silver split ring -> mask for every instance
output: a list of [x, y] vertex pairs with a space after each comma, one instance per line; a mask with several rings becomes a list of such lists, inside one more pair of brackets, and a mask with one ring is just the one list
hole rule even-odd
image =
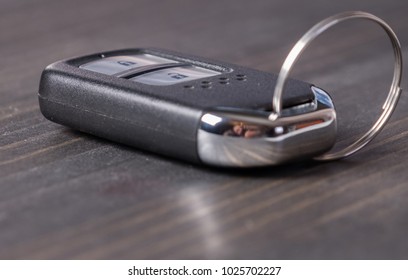
[[347, 147], [337, 152], [326, 153], [313, 159], [322, 161], [340, 159], [351, 155], [361, 149], [373, 139], [381, 131], [393, 112], [398, 102], [402, 90], [400, 86], [401, 82], [403, 66], [402, 55], [400, 43], [396, 35], [389, 25], [381, 19], [369, 13], [357, 11], [350, 11], [337, 14], [326, 19], [313, 26], [309, 31], [305, 33], [292, 49], [284, 62], [279, 74], [274, 92], [272, 103], [272, 113], [269, 117], [270, 120], [275, 120], [281, 116], [282, 108], [282, 96], [287, 79], [295, 63], [308, 45], [321, 34], [333, 26], [341, 22], [351, 19], [365, 19], [373, 21], [380, 25], [388, 35], [391, 41], [393, 48], [395, 61], [394, 68], [394, 74], [391, 86], [386, 100], [382, 108], [382, 112], [379, 118], [370, 129], [364, 135]]

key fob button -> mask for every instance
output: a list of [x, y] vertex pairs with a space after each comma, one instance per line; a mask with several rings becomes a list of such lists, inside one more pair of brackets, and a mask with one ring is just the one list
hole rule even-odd
[[138, 54], [140, 55], [124, 56], [116, 56], [108, 57], [104, 58], [81, 65], [80, 68], [85, 69], [96, 72], [110, 75], [114, 75], [120, 72], [136, 68], [148, 65], [162, 64], [169, 63], [177, 63], [177, 61], [172, 60], [152, 55], [146, 54]]
[[164, 69], [159, 70], [131, 78], [131, 80], [142, 83], [150, 85], [158, 85], [160, 86], [171, 85], [183, 82], [188, 81], [209, 77], [220, 74], [222, 73], [215, 71], [199, 67], [193, 66], [184, 66], [182, 67], [175, 67]]

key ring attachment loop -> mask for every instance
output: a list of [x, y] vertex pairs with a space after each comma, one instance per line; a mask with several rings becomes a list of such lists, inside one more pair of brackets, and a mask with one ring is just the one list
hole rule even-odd
[[294, 65], [308, 45], [321, 34], [333, 26], [341, 22], [352, 19], [365, 19], [373, 21], [381, 26], [387, 34], [391, 41], [394, 53], [394, 74], [388, 95], [383, 105], [381, 115], [371, 128], [362, 136], [354, 142], [345, 148], [337, 152], [326, 153], [313, 159], [323, 161], [343, 158], [349, 156], [358, 151], [370, 142], [381, 131], [393, 112], [398, 102], [402, 89], [400, 88], [403, 66], [402, 55], [400, 43], [396, 35], [389, 25], [381, 19], [369, 13], [357, 11], [350, 11], [337, 14], [333, 16], [329, 17], [313, 26], [309, 31], [305, 33], [292, 49], [285, 60], [280, 71], [275, 88], [272, 103], [272, 113], [269, 117], [270, 120], [275, 120], [280, 117], [282, 110], [282, 95], [288, 77]]

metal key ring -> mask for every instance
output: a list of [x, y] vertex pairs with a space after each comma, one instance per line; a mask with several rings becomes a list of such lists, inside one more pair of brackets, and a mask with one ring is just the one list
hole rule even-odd
[[308, 45], [321, 34], [333, 26], [341, 22], [351, 19], [365, 19], [373, 21], [377, 23], [383, 28], [390, 38], [393, 47], [395, 60], [394, 69], [394, 74], [391, 86], [386, 100], [382, 108], [382, 112], [379, 118], [369, 130], [360, 138], [345, 148], [337, 152], [327, 153], [313, 159], [322, 161], [339, 159], [349, 156], [358, 151], [371, 141], [381, 130], [389, 119], [397, 104], [402, 90], [400, 87], [403, 67], [401, 48], [398, 38], [389, 25], [381, 19], [369, 13], [357, 11], [350, 11], [337, 14], [326, 19], [313, 26], [309, 31], [305, 33], [292, 49], [285, 60], [279, 74], [274, 92], [272, 103], [272, 113], [269, 117], [270, 120], [274, 120], [280, 117], [282, 110], [282, 94], [288, 77], [295, 63]]

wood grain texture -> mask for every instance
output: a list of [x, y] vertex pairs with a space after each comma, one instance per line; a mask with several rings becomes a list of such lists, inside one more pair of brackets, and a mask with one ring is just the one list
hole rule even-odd
[[[214, 259], [408, 259], [408, 194], [407, 97], [403, 95], [396, 112], [380, 136], [365, 149], [349, 159], [328, 163], [308, 162], [284, 166], [247, 170], [226, 170], [201, 167], [147, 153], [80, 133], [47, 121], [40, 113], [37, 98], [38, 83], [42, 68], [56, 60], [98, 51], [130, 47], [151, 46], [165, 48], [239, 64], [266, 71], [277, 72], [291, 46], [312, 25], [325, 17], [344, 10], [364, 10], [375, 14], [389, 22], [401, 39], [405, 61], [407, 57], [408, 29], [406, 18], [408, 11], [408, 1], [285, 1], [190, 1], [184, 0], [162, 1], [58, 1], [44, 0], [22, 1], [0, 0], [0, 259], [171, 259], [175, 258]], [[314, 44], [297, 66], [295, 75], [305, 80], [321, 85], [333, 94], [340, 118], [340, 145], [361, 132], [374, 120], [385, 97], [392, 70], [392, 50], [382, 31], [371, 23], [351, 22], [337, 28]]]

